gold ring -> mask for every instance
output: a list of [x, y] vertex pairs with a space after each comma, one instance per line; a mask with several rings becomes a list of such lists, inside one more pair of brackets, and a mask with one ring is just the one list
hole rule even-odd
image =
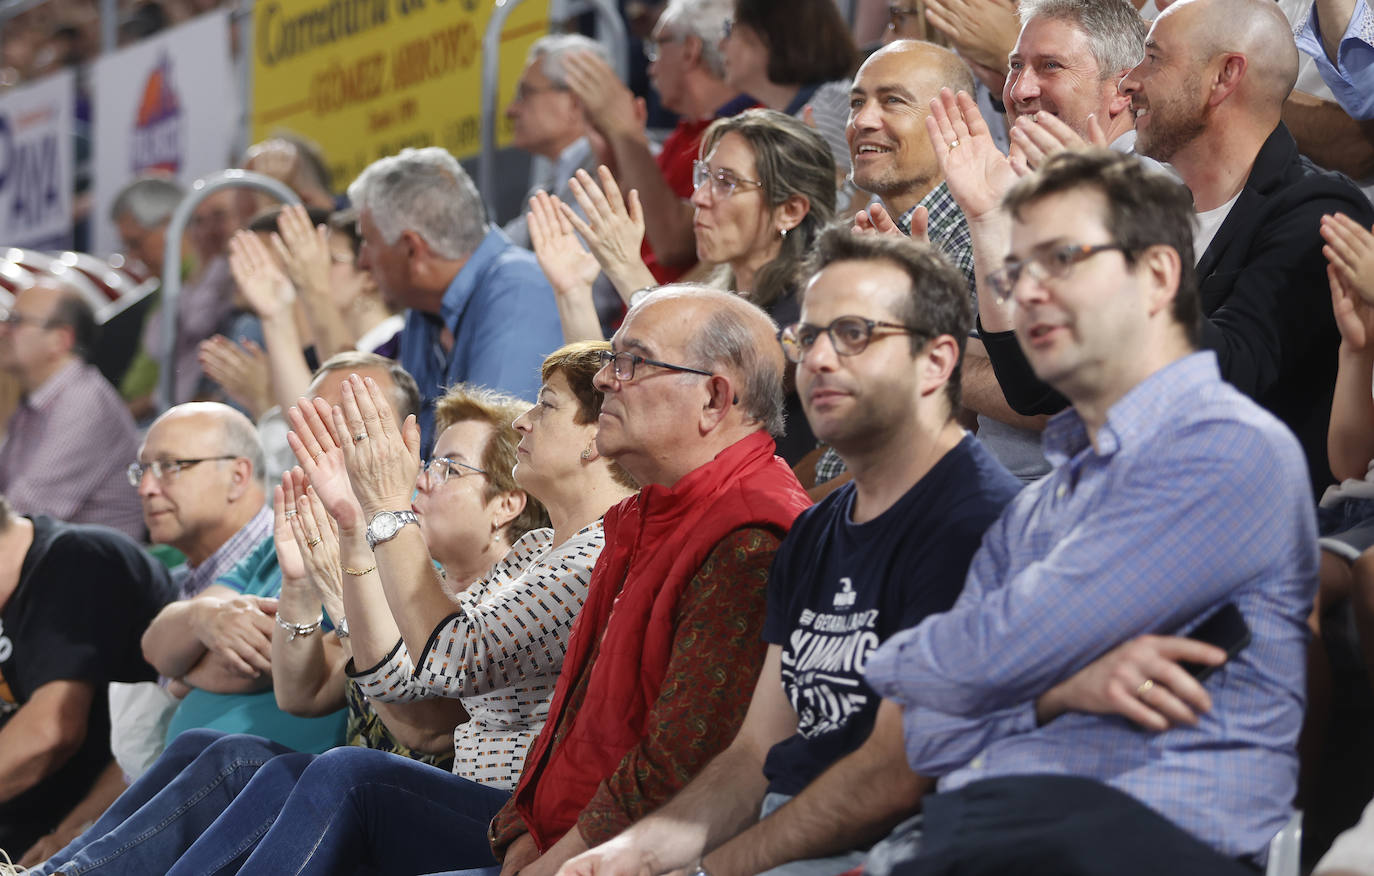
[[312, 548], [317, 545], [322, 541], [322, 536], [316, 536], [315, 538], [307, 541], [307, 547]]
[[1138, 698], [1142, 697], [1156, 685], [1153, 679], [1148, 679], [1137, 687], [1136, 694]]

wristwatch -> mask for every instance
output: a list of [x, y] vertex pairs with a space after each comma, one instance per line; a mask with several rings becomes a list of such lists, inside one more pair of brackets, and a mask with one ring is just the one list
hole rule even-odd
[[402, 527], [408, 524], [418, 524], [418, 519], [414, 511], [382, 511], [373, 516], [366, 529], [366, 538], [370, 548], [374, 550], [378, 544], [385, 542], [395, 537]]

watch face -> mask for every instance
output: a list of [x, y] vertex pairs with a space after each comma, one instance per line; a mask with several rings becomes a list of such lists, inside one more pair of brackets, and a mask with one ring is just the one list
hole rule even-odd
[[377, 515], [371, 525], [375, 539], [380, 540], [388, 539], [395, 535], [401, 526], [395, 514], [385, 512]]

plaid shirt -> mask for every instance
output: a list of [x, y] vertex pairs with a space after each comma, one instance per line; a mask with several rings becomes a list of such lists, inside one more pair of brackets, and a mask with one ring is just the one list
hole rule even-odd
[[237, 531], [201, 564], [194, 566], [188, 564], [183, 567], [184, 573], [177, 582], [179, 600], [191, 599], [199, 594], [225, 574], [266, 539], [273, 537], [274, 518], [272, 510], [264, 506], [259, 512]]
[[910, 236], [913, 215], [917, 207], [924, 206], [929, 212], [928, 236], [932, 244], [938, 249], [964, 274], [971, 292], [976, 291], [971, 233], [964, 215], [950, 193], [946, 183], [942, 181], [918, 203], [895, 219], [895, 223], [904, 234]]
[[[915, 770], [940, 778], [941, 791], [991, 777], [1021, 774], [1071, 774], [1101, 781], [1131, 795], [1226, 856], [1264, 858], [1269, 840], [1289, 819], [1297, 779], [1296, 739], [1302, 723], [1308, 615], [1317, 582], [1315, 524], [1303, 455], [1291, 432], [1220, 378], [1214, 352], [1202, 352], [1172, 363], [1133, 388], [1111, 408], [1093, 446], [1075, 410], [1054, 417], [1044, 435], [1053, 472], [1021, 493], [987, 532], [956, 607], [892, 638], [870, 657], [866, 672], [872, 687], [903, 705], [907, 755]], [[1206, 682], [1214, 707], [1194, 726], [1147, 733], [1122, 717], [1068, 713], [1037, 727], [1034, 699], [1113, 647], [1142, 634], [1182, 634], [1227, 601], [1241, 609], [1254, 640]]]
[[127, 483], [124, 468], [138, 457], [139, 437], [134, 421], [114, 389], [96, 368], [78, 359], [68, 364], [23, 398], [10, 421], [0, 451], [0, 490], [21, 514], [46, 514], [71, 523], [94, 523], [114, 527], [141, 542], [145, 532], [138, 492]]

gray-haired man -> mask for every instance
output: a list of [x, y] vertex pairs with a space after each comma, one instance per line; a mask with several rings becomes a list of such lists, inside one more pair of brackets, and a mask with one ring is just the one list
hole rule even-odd
[[360, 264], [371, 272], [386, 301], [409, 308], [401, 338], [401, 363], [417, 381], [421, 394], [422, 451], [427, 452], [433, 441], [433, 404], [447, 386], [460, 381], [484, 385], [530, 399], [537, 394], [542, 358], [563, 343], [561, 325], [551, 289], [531, 253], [514, 245], [505, 233], [489, 224], [486, 208], [471, 179], [447, 150], [431, 147], [405, 150], [372, 163], [349, 187], [348, 196], [359, 210]]

